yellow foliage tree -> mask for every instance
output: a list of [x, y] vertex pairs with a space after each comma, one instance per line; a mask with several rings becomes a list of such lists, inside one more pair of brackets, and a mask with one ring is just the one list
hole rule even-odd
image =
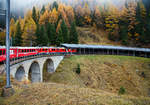
[[32, 18], [30, 18], [27, 20], [26, 21], [23, 33], [22, 37], [23, 39], [23, 46], [28, 46], [36, 44], [35, 43], [36, 35], [35, 37], [36, 24]]
[[56, 33], [58, 33], [60, 28], [61, 28], [62, 21], [61, 19], [58, 23], [56, 30]]
[[13, 36], [14, 36], [16, 27], [14, 18], [11, 18], [10, 23], [10, 39], [12, 35]]
[[68, 19], [67, 14], [65, 11], [66, 6], [62, 4], [60, 4], [58, 8], [59, 16], [60, 14], [69, 28], [70, 26]]
[[0, 45], [5, 45], [5, 34], [6, 36], [5, 31], [1, 32], [0, 33]]
[[109, 34], [109, 38], [113, 40], [116, 40], [118, 38], [119, 34], [118, 31], [119, 33], [119, 24], [118, 26], [119, 22], [120, 12], [112, 3], [112, 5], [108, 4], [112, 7], [111, 8], [108, 13], [108, 14], [105, 19], [105, 24], [106, 30]]
[[56, 23], [58, 19], [58, 12], [55, 7], [51, 12], [50, 14], [49, 21], [50, 22], [52, 23]]
[[47, 9], [42, 16], [41, 14], [39, 21], [39, 24], [44, 24], [48, 23], [50, 19], [51, 19], [50, 14]]
[[[71, 6], [67, 6], [66, 5], [65, 10], [69, 23], [71, 24], [74, 19], [74, 12], [72, 7]], [[66, 20], [65, 22], [67, 23]]]

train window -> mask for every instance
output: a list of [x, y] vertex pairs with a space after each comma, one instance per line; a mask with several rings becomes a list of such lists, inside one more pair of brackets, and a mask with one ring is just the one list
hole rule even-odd
[[0, 50], [0, 55], [2, 55], [2, 50]]
[[3, 50], [3, 55], [5, 55], [6, 50]]

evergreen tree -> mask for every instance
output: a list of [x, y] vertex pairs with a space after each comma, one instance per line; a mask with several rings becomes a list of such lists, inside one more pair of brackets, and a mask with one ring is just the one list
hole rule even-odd
[[45, 46], [47, 46], [48, 42], [48, 37], [43, 25], [42, 25], [40, 29], [41, 38], [40, 39], [40, 45]]
[[[146, 39], [145, 34], [145, 23], [146, 25], [145, 20], [146, 14], [146, 10], [142, 2], [143, 1], [141, 1], [137, 3], [136, 12], [136, 19], [137, 25], [135, 27], [135, 31], [137, 34], [135, 35], [140, 35], [135, 37], [139, 37], [139, 39], [141, 43], [145, 43], [145, 37]], [[138, 42], [137, 38], [136, 39]]]
[[128, 43], [128, 25], [121, 25], [120, 28], [120, 33], [119, 31], [120, 37], [121, 42], [122, 40], [122, 44], [127, 45]]
[[146, 44], [150, 43], [150, 16], [148, 17], [146, 18], [148, 18], [147, 21], [146, 27], [145, 40], [145, 44]]
[[70, 36], [69, 34], [70, 38], [70, 43], [77, 44], [78, 42], [78, 34], [76, 28], [75, 22], [72, 22], [70, 32]]
[[32, 12], [32, 17], [36, 24], [38, 23], [38, 19], [36, 13], [36, 9], [37, 8], [33, 7]]
[[56, 42], [57, 47], [58, 45], [59, 47], [62, 42], [63, 44], [63, 40], [62, 31], [60, 27], [57, 37]]
[[35, 40], [36, 44], [36, 45], [40, 45], [41, 44], [40, 41], [42, 33], [40, 33], [40, 28], [39, 24], [37, 24], [36, 33], [35, 31], [36, 38], [36, 42]]
[[55, 7], [57, 11], [58, 9], [58, 3], [55, 1], [54, 0], [53, 7], [54, 9]]
[[15, 37], [13, 33], [11, 37], [12, 38], [11, 42], [12, 40], [12, 46], [15, 46]]
[[55, 25], [50, 23], [49, 22], [46, 26], [46, 31], [48, 36], [49, 42], [49, 44], [54, 45], [55, 45], [56, 41], [56, 32]]
[[64, 43], [68, 43], [69, 41], [69, 36], [68, 29], [67, 25], [66, 25], [64, 20], [63, 19], [61, 26], [62, 34]]
[[13, 45], [17, 46], [21, 46], [22, 42], [22, 33], [20, 23], [18, 22], [16, 27], [15, 40], [15, 44]]
[[42, 10], [41, 8], [40, 14], [44, 14], [45, 10], [45, 6], [43, 4]]

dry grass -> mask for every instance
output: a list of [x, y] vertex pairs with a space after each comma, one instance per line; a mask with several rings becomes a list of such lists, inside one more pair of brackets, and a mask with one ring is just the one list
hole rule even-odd
[[[150, 59], [144, 58], [133, 57], [119, 56], [95, 56], [73, 56], [69, 58], [64, 59], [60, 65], [55, 73], [47, 76], [48, 83], [33, 84], [23, 85], [16, 85], [15, 83], [14, 88], [16, 92], [14, 96], [8, 98], [4, 98], [0, 97], [0, 105], [150, 105], [150, 98], [146, 96], [148, 96], [148, 90], [150, 87]], [[118, 95], [118, 90], [122, 85], [126, 90], [125, 95]], [[75, 69], [77, 68], [77, 64], [80, 64], [81, 70], [80, 75], [76, 74]], [[145, 72], [145, 77], [141, 77], [141, 72]]]
[[118, 42], [115, 42], [108, 39], [108, 35], [107, 34], [104, 30], [100, 29], [99, 30], [95, 29], [92, 27], [78, 27], [77, 30], [78, 30], [79, 38], [79, 43], [84, 44], [91, 44], [98, 45], [96, 44], [107, 45], [122, 45]]
[[[126, 90], [126, 94], [128, 94], [136, 96], [147, 96], [149, 95], [150, 81], [150, 59], [134, 57], [120, 56], [73, 56], [73, 57], [65, 59], [60, 65], [55, 73], [50, 76], [49, 77], [49, 81], [53, 82], [66, 84], [71, 85], [76, 85], [90, 88], [99, 89], [115, 93], [118, 93], [119, 90], [122, 85]], [[77, 68], [77, 64], [80, 64], [81, 70], [81, 71], [80, 75], [76, 74], [75, 69]], [[145, 75], [145, 78], [141, 76], [142, 71]]]
[[29, 85], [26, 87], [14, 87], [16, 91], [16, 94], [13, 96], [9, 98], [1, 98], [0, 96], [0, 104], [3, 105], [149, 105], [150, 103], [150, 98], [142, 97], [139, 98], [131, 96], [118, 96], [117, 94], [105, 92], [105, 91], [88, 88], [84, 88], [77, 86], [73, 86], [60, 84], [50, 83], [42, 83], [40, 84], [33, 84]]

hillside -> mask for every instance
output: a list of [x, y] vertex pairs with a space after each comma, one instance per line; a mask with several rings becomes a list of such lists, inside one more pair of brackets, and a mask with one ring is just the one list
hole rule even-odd
[[108, 39], [108, 34], [102, 29], [96, 29], [93, 27], [77, 27], [77, 31], [79, 36], [79, 43], [81, 44], [85, 44], [100, 45], [121, 45], [120, 42], [115, 42]]
[[84, 87], [65, 85], [61, 84], [49, 83], [44, 83], [40, 84], [35, 84], [29, 85], [25, 87], [14, 87], [16, 91], [16, 94], [8, 99], [9, 98], [5, 98], [5, 99], [0, 97], [0, 105], [149, 105], [150, 103], [150, 98], [143, 97], [137, 98], [138, 97], [129, 96], [123, 95], [125, 96], [119, 96], [116, 94], [105, 92], [105, 91], [88, 88], [82, 88]]
[[[71, 85], [78, 85], [82, 87], [86, 87], [90, 88], [103, 90], [115, 93], [118, 93], [119, 90], [122, 85], [126, 90], [126, 94], [130, 95], [139, 96], [149, 96], [150, 94], [150, 67], [150, 59], [142, 58], [127, 57], [119, 56], [73, 56], [73, 57], [65, 59], [60, 65], [56, 72], [50, 76], [48, 80], [51, 82], [61, 83]], [[76, 70], [78, 64], [80, 64], [80, 67], [81, 71], [80, 75], [76, 74], [75, 70]]]
[[[4, 98], [0, 97], [0, 105], [36, 105], [65, 105], [150, 105], [150, 98], [147, 96], [150, 96], [150, 59], [144, 58], [135, 57], [117, 56], [109, 56], [98, 55], [94, 56], [74, 56], [65, 58], [61, 63], [57, 69], [55, 73], [48, 75], [45, 79], [46, 83], [35, 84], [21, 85], [17, 85], [16, 82], [13, 82], [15, 91], [16, 91], [15, 95], [9, 98]], [[120, 95], [118, 94], [120, 87], [124, 87], [125, 91], [124, 95]], [[80, 65], [80, 74], [76, 74], [77, 65]]]

